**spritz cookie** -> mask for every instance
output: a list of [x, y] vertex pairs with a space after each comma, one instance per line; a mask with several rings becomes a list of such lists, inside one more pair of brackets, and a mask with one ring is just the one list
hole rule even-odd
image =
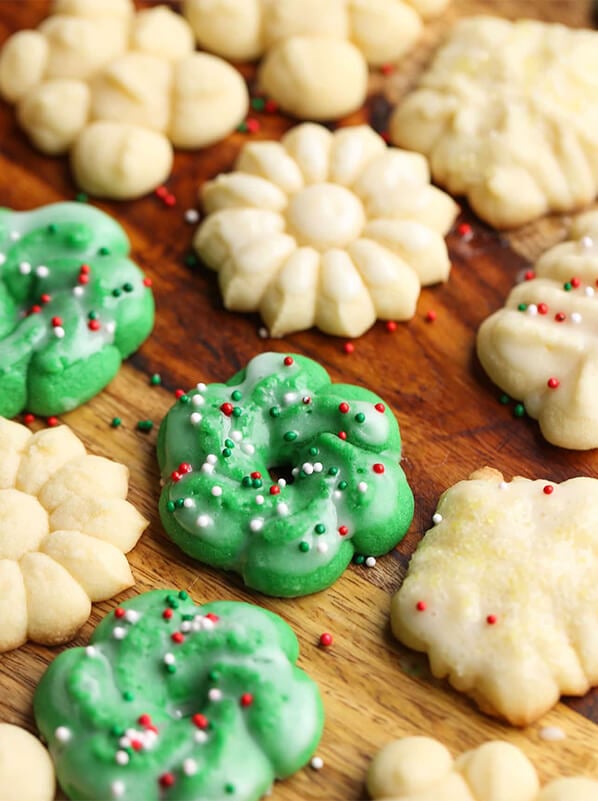
[[37, 738], [24, 729], [7, 723], [0, 723], [0, 797], [5, 801], [52, 801], [55, 797], [55, 776], [53, 764], [48, 752]]

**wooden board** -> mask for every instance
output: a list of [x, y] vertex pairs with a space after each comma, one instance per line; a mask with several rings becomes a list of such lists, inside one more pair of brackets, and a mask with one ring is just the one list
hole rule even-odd
[[[598, 454], [562, 451], [543, 442], [535, 422], [514, 419], [511, 408], [498, 404], [499, 393], [484, 376], [474, 356], [474, 334], [482, 319], [501, 305], [518, 272], [547, 245], [565, 234], [564, 220], [546, 219], [508, 237], [495, 234], [464, 210], [460, 220], [472, 223], [475, 237], [467, 244], [455, 231], [447, 238], [454, 267], [447, 285], [423, 290], [415, 318], [390, 334], [381, 322], [356, 342], [353, 354], [345, 354], [342, 341], [312, 330], [277, 341], [258, 338], [259, 319], [223, 311], [213, 274], [184, 264], [194, 228], [184, 221], [183, 211], [195, 205], [200, 181], [230, 167], [247, 134], [235, 134], [219, 145], [197, 153], [178, 153], [170, 185], [178, 204], [169, 210], [153, 195], [132, 203], [98, 202], [124, 225], [132, 241], [134, 257], [154, 280], [158, 317], [153, 335], [104, 392], [82, 408], [62, 417], [93, 451], [125, 462], [131, 469], [131, 499], [152, 522], [130, 558], [138, 585], [123, 597], [157, 587], [187, 588], [196, 602], [229, 598], [253, 601], [279, 613], [297, 632], [302, 645], [301, 665], [320, 683], [326, 708], [326, 730], [318, 752], [326, 762], [323, 771], [304, 770], [275, 788], [272, 799], [322, 799], [347, 801], [364, 797], [363, 776], [371, 756], [391, 738], [416, 733], [440, 736], [455, 752], [499, 736], [521, 745], [537, 765], [543, 779], [581, 771], [598, 777], [598, 760], [593, 745], [598, 719], [598, 693], [561, 705], [524, 732], [508, 728], [479, 713], [469, 701], [428, 676], [425, 660], [398, 645], [390, 635], [388, 621], [390, 595], [400, 584], [410, 554], [429, 524], [440, 492], [481, 465], [490, 464], [510, 475], [540, 476], [560, 481], [579, 474], [597, 475]], [[400, 421], [404, 444], [404, 467], [416, 496], [416, 515], [409, 534], [397, 550], [370, 569], [354, 566], [329, 591], [298, 600], [276, 600], [245, 592], [234, 577], [203, 567], [182, 554], [163, 534], [156, 509], [159, 489], [155, 450], [156, 431], [143, 435], [134, 428], [139, 419], [159, 421], [173, 402], [172, 391], [198, 382], [223, 381], [259, 352], [268, 349], [303, 353], [320, 361], [337, 381], [364, 384], [387, 399]], [[369, 120], [383, 129], [391, 106], [413, 81], [453, 18], [479, 11], [513, 17], [520, 14], [577, 25], [590, 24], [589, 1], [455, 0], [454, 8], [428, 30], [420, 48], [390, 76], [371, 75], [371, 96], [365, 109], [342, 122], [348, 124]], [[0, 205], [23, 209], [75, 197], [65, 159], [46, 159], [34, 151], [18, 130], [11, 107], [0, 105]], [[0, 657], [0, 719], [33, 728], [30, 708], [33, 689], [46, 665], [60, 650], [29, 645]], [[0, 44], [13, 30], [34, 26], [46, 15], [49, 2], [0, 2]], [[276, 115], [255, 114], [262, 124], [260, 138], [278, 137], [292, 122]], [[100, 618], [117, 604], [113, 601], [97, 605], [75, 644], [84, 644]], [[539, 732], [546, 725], [560, 726], [567, 735], [562, 742], [545, 742]], [[323, 630], [334, 634], [334, 647], [324, 651], [316, 645]], [[162, 375], [162, 387], [150, 387], [149, 376], [156, 371]], [[124, 420], [120, 430], [109, 427], [115, 414]], [[438, 314], [435, 323], [426, 322], [425, 313], [432, 308]], [[254, 68], [242, 67], [248, 79]]]

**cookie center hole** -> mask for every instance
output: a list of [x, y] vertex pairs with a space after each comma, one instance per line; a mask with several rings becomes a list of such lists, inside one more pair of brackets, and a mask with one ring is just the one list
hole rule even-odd
[[292, 465], [286, 465], [276, 466], [268, 468], [268, 473], [273, 484], [278, 482], [281, 478], [285, 480], [287, 485], [291, 485], [294, 481], [294, 477], [292, 474]]

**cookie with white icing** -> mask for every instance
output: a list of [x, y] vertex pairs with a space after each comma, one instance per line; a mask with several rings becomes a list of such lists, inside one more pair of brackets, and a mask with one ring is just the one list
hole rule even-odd
[[492, 380], [511, 396], [522, 401], [528, 414], [538, 420], [543, 435], [551, 443], [565, 448], [586, 449], [598, 447], [598, 406], [595, 399], [598, 379], [598, 210], [581, 216], [574, 224], [569, 239], [547, 251], [525, 275], [525, 280], [512, 289], [504, 307], [483, 321], [477, 336], [477, 352], [482, 365]]
[[543, 715], [564, 695], [584, 695], [598, 680], [598, 480], [582, 476], [561, 483], [517, 477], [507, 483], [500, 472], [486, 467], [443, 492], [434, 517], [436, 525], [426, 533], [411, 560], [406, 579], [391, 603], [392, 631], [405, 645], [428, 654], [432, 673], [439, 678], [447, 678], [456, 689], [471, 696], [483, 711], [523, 727]]
[[460, 20], [411, 94], [398, 107], [390, 121], [391, 141], [400, 146], [421, 152], [430, 158], [434, 180], [454, 195], [465, 195], [479, 216], [497, 228], [518, 227], [548, 212], [567, 212], [587, 205], [598, 192], [598, 85], [593, 77], [598, 70], [598, 33], [530, 20], [509, 21], [488, 16]]
[[197, 231], [193, 245], [205, 265], [218, 272], [225, 307], [237, 311], [259, 311], [274, 337], [315, 326], [329, 334], [358, 337], [379, 318], [405, 320], [413, 317], [421, 286], [447, 280], [450, 267], [444, 236], [456, 217], [458, 208], [450, 197], [430, 184], [427, 161], [420, 155], [389, 147], [368, 125], [344, 128], [332, 133], [322, 126], [305, 123], [285, 134], [281, 141], [250, 142], [241, 150], [232, 173], [222, 174], [202, 186], [201, 196], [207, 215]]

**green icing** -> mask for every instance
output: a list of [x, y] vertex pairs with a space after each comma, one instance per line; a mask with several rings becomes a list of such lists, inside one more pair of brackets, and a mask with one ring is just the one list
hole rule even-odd
[[[400, 466], [401, 442], [398, 424], [377, 395], [357, 386], [332, 384], [326, 371], [314, 361], [295, 354], [287, 367], [282, 354], [264, 353], [253, 359], [244, 370], [224, 384], [200, 385], [175, 404], [161, 424], [158, 440], [158, 458], [164, 483], [160, 500], [161, 519], [169, 535], [184, 551], [203, 562], [240, 573], [248, 586], [274, 596], [300, 596], [329, 587], [342, 573], [356, 552], [377, 556], [390, 551], [406, 533], [413, 516], [413, 496]], [[274, 467], [293, 477], [293, 482], [279, 487], [268, 473]], [[234, 416], [233, 408], [241, 408], [241, 415]], [[241, 397], [233, 401], [231, 389]], [[341, 404], [348, 404], [348, 411], [341, 411]]]
[[[185, 593], [157, 589], [127, 601], [98, 625], [87, 648], [67, 649], [52, 662], [39, 683], [33, 700], [37, 726], [48, 743], [62, 788], [71, 799], [90, 799], [220, 801], [226, 795], [235, 801], [254, 801], [261, 797], [276, 779], [284, 779], [306, 764], [318, 744], [323, 728], [323, 709], [318, 687], [295, 663], [300, 649], [293, 631], [277, 615], [250, 604], [224, 601], [195, 606]], [[173, 633], [183, 641], [174, 643]]]
[[24, 409], [40, 415], [53, 415], [72, 409], [94, 396], [114, 377], [122, 361], [141, 345], [152, 329], [154, 316], [153, 292], [143, 283], [143, 274], [127, 256], [130, 246], [124, 231], [114, 220], [96, 208], [78, 203], [57, 203], [29, 212], [16, 212], [0, 208], [0, 416], [13, 417]]

